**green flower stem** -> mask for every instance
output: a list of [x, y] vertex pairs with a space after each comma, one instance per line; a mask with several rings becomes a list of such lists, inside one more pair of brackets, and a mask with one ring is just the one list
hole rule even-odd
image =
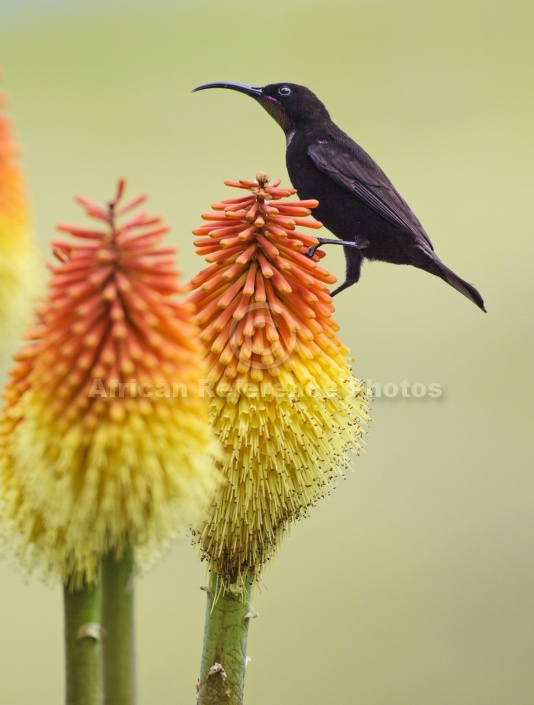
[[246, 663], [246, 651], [249, 621], [254, 614], [250, 602], [253, 580], [252, 572], [247, 573], [242, 583], [237, 586], [232, 584], [232, 578], [223, 578], [212, 571], [207, 596], [206, 619], [200, 677], [198, 687], [197, 705], [242, 705]]
[[136, 705], [135, 655], [134, 650], [134, 617], [133, 610], [134, 592], [133, 587], [134, 565], [133, 552], [130, 548], [118, 560], [114, 553], [109, 554], [102, 560], [102, 611], [104, 678], [104, 705]]
[[103, 700], [102, 681], [102, 646], [100, 618], [101, 596], [100, 586], [84, 587], [78, 590], [71, 590], [65, 585], [64, 592], [66, 683], [66, 705], [102, 705]]

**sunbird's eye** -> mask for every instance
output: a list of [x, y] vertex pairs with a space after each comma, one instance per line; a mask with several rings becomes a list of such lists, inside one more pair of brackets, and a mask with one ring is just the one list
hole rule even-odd
[[282, 86], [278, 89], [278, 93], [283, 96], [288, 96], [290, 95], [292, 91], [291, 90], [288, 86]]

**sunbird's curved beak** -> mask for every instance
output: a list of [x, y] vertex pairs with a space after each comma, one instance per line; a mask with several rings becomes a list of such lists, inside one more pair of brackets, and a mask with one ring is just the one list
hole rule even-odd
[[234, 90], [245, 94], [255, 98], [261, 98], [263, 95], [263, 89], [260, 87], [255, 87], [240, 83], [226, 82], [216, 82], [212, 83], [203, 84], [193, 89], [193, 92], [213, 88], [222, 88]]

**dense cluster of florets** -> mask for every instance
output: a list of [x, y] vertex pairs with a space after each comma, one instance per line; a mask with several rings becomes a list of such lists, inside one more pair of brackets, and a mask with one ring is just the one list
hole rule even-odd
[[224, 200], [203, 216], [206, 224], [195, 230], [197, 252], [211, 264], [191, 281], [195, 291], [190, 298], [195, 304], [208, 366], [208, 379], [214, 392], [210, 407], [211, 422], [225, 451], [220, 467], [227, 482], [219, 489], [208, 518], [197, 531], [202, 551], [220, 574], [235, 575], [250, 567], [256, 570], [271, 556], [291, 521], [301, 516], [326, 493], [349, 463], [349, 451], [358, 452], [367, 415], [368, 395], [365, 386], [353, 376], [347, 360], [348, 351], [336, 336], [338, 327], [331, 315], [334, 309], [328, 288], [336, 279], [317, 263], [324, 253], [317, 251], [310, 259], [305, 253], [319, 241], [296, 228], [320, 228], [321, 224], [308, 218], [317, 201], [284, 201], [296, 191], [279, 187], [279, 181], [270, 185], [262, 173], [255, 181], [225, 182], [248, 192], [241, 197]]

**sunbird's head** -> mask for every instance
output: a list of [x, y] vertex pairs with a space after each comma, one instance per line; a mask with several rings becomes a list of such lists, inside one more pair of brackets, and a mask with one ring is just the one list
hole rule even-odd
[[238, 83], [226, 82], [216, 82], [200, 85], [193, 90], [197, 91], [212, 88], [224, 88], [234, 90], [253, 97], [276, 121], [286, 132], [305, 122], [329, 118], [326, 108], [316, 96], [306, 86], [290, 83], [280, 83], [272, 84], [262, 87], [256, 87]]

